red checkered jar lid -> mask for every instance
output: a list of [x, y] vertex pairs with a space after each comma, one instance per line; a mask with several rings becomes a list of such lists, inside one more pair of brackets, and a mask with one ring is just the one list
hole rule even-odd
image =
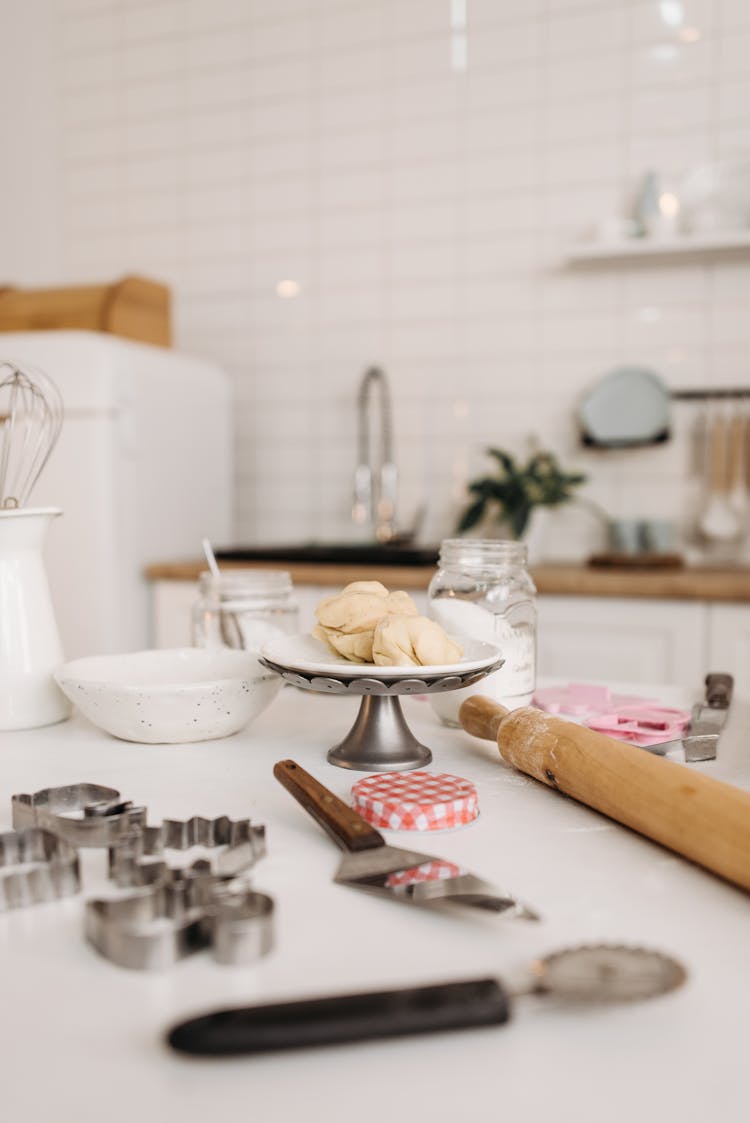
[[386, 829], [427, 831], [453, 828], [471, 823], [479, 815], [476, 787], [468, 780], [446, 773], [434, 774], [418, 770], [414, 771], [375, 774], [358, 781], [352, 788], [353, 807], [372, 825]]

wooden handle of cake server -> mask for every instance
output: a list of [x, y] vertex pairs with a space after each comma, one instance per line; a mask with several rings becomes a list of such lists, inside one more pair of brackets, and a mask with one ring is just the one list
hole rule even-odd
[[657, 842], [744, 889], [750, 891], [750, 793], [717, 780], [688, 767], [533, 708], [522, 708], [509, 713], [490, 699], [476, 695], [463, 703], [459, 716], [464, 729], [475, 736], [496, 739], [502, 758], [523, 772]]

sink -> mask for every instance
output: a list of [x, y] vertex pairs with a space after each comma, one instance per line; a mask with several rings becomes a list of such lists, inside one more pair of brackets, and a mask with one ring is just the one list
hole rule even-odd
[[264, 561], [294, 563], [342, 563], [354, 565], [371, 565], [424, 567], [434, 567], [437, 563], [439, 550], [438, 546], [422, 546], [374, 543], [334, 543], [312, 542], [298, 545], [262, 546], [257, 547], [243, 546], [215, 550], [217, 560], [237, 562], [246, 561]]

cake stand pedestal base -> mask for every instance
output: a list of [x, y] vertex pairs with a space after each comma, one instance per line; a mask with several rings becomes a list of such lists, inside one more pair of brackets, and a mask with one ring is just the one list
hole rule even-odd
[[369, 695], [363, 697], [356, 721], [345, 738], [327, 753], [327, 758], [330, 763], [341, 767], [360, 771], [375, 772], [400, 771], [424, 767], [432, 761], [432, 751], [417, 740], [407, 725], [398, 696], [392, 695]]
[[464, 640], [465, 656], [462, 662], [448, 666], [400, 668], [348, 663], [341, 659], [337, 663], [306, 657], [311, 645], [314, 653], [318, 642], [309, 637], [284, 636], [266, 647], [259, 661], [295, 687], [320, 693], [360, 696], [361, 702], [356, 721], [345, 738], [326, 753], [329, 764], [364, 772], [402, 771], [424, 767], [432, 761], [432, 751], [417, 740], [408, 726], [398, 696], [409, 695], [424, 696], [473, 685], [503, 665], [503, 660], [498, 649], [492, 645], [468, 639]]

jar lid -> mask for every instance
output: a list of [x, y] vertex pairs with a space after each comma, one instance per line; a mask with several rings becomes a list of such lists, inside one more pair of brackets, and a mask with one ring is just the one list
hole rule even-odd
[[458, 865], [444, 860], [436, 859], [407, 870], [399, 870], [388, 875], [385, 883], [387, 888], [400, 887], [405, 887], [423, 882], [460, 877], [463, 871]]
[[468, 824], [478, 816], [478, 796], [474, 784], [463, 778], [444, 773], [434, 774], [418, 770], [407, 772], [381, 773], [360, 780], [352, 787], [353, 807], [373, 826], [395, 830], [414, 830], [423, 831], [449, 829]]
[[457, 567], [465, 569], [485, 569], [496, 565], [515, 566], [525, 566], [527, 559], [527, 547], [525, 543], [512, 539], [487, 539], [453, 538], [441, 542], [439, 564], [443, 567]]

